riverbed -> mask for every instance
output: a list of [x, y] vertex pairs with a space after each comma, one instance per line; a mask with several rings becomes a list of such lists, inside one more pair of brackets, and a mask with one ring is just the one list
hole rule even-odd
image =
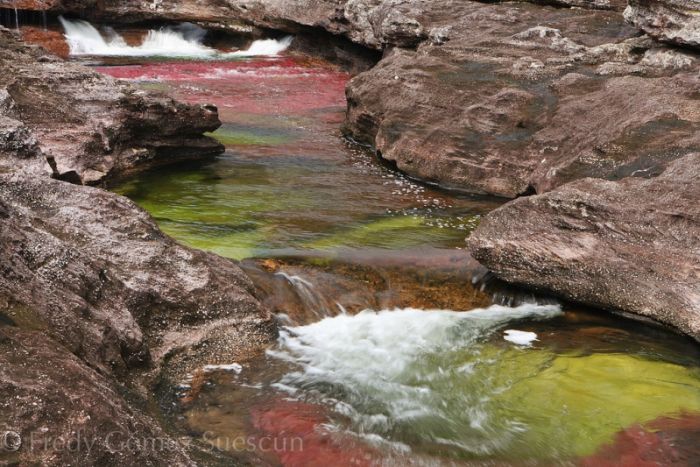
[[[344, 87], [350, 76], [330, 63], [297, 55], [209, 60], [157, 60], [98, 67], [101, 72], [137, 83], [145, 89], [165, 91], [186, 102], [217, 104], [223, 126], [212, 135], [226, 146], [226, 152], [212, 161], [177, 165], [147, 172], [113, 188], [150, 212], [164, 231], [185, 244], [244, 261], [265, 280], [286, 283], [308, 313], [279, 313], [280, 337], [276, 346], [249, 362], [203, 368], [171, 389], [180, 402], [174, 416], [185, 431], [239, 460], [282, 465], [427, 465], [485, 463], [494, 465], [575, 464], [601, 465], [626, 459], [634, 466], [643, 461], [690, 463], [698, 455], [695, 441], [700, 430], [700, 356], [696, 344], [665, 329], [535, 296], [519, 296], [515, 289], [494, 293], [471, 273], [463, 242], [485, 213], [500, 206], [501, 200], [459, 195], [418, 183], [381, 164], [371, 151], [344, 139], [340, 131], [345, 111]], [[413, 279], [400, 285], [415, 292], [431, 284], [443, 297], [389, 299], [401, 276]], [[433, 275], [451, 273], [461, 280], [444, 292]], [[267, 440], [269, 449], [249, 451], [240, 440]], [[377, 299], [348, 299], [351, 289], [383, 296]], [[385, 281], [380, 287], [369, 278], [368, 268]], [[451, 299], [456, 293], [471, 297], [469, 301]], [[502, 300], [504, 294], [519, 300]]]

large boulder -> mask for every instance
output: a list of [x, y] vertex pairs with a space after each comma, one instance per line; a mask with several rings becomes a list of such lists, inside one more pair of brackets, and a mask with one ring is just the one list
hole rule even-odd
[[695, 56], [659, 46], [627, 26], [618, 13], [545, 7], [528, 4], [489, 4], [443, 1], [417, 16], [428, 38], [415, 49], [397, 48], [389, 51], [376, 67], [355, 77], [347, 87], [348, 107], [346, 132], [355, 139], [373, 146], [385, 160], [394, 162], [399, 169], [417, 178], [464, 191], [510, 197], [549, 190], [570, 181], [590, 176], [614, 180], [630, 175], [647, 176], [660, 172], [668, 161], [700, 148], [699, 77], [700, 63]]
[[0, 239], [0, 255], [3, 273], [0, 279], [0, 311], [10, 320], [45, 332], [93, 367], [105, 373], [122, 372], [127, 369], [152, 364], [154, 353], [161, 359], [166, 353], [159, 348], [169, 344], [164, 336], [205, 324], [211, 328], [216, 322], [237, 332], [236, 326], [266, 328], [270, 319], [252, 295], [253, 285], [233, 261], [211, 254], [183, 247], [162, 233], [148, 214], [126, 198], [93, 187], [82, 187], [55, 180], [31, 178], [16, 174], [0, 175]]
[[556, 294], [567, 299], [606, 309], [629, 312], [671, 325], [700, 341], [700, 196], [700, 153], [693, 153], [672, 162], [662, 174], [652, 179], [630, 178], [615, 182], [591, 179], [577, 181], [545, 194], [517, 199], [490, 213], [468, 239], [470, 249], [475, 258], [504, 280]]
[[[220, 127], [217, 108], [206, 105], [196, 106], [180, 103], [164, 95], [147, 94], [127, 84], [92, 71], [85, 67], [58, 59], [38, 47], [30, 47], [19, 41], [13, 32], [0, 27], [0, 108], [1, 126], [9, 128], [2, 133], [16, 136], [0, 137], [0, 145], [17, 144], [18, 138], [33, 139], [43, 158], [49, 161], [49, 165], [44, 164], [44, 171], [57, 177], [78, 183], [92, 184], [133, 171], [181, 160], [210, 157], [223, 151], [223, 146], [203, 133]], [[20, 123], [13, 124], [6, 119], [13, 119]]]
[[648, 34], [656, 39], [673, 44], [684, 46], [700, 47], [700, 2], [696, 0], [629, 0], [629, 5], [624, 13], [625, 18]]

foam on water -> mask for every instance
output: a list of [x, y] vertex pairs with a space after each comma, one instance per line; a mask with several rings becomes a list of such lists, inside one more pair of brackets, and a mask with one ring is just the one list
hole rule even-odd
[[[498, 459], [512, 461], [555, 459], [565, 461], [592, 454], [605, 443], [610, 443], [617, 432], [636, 423], [643, 424], [665, 414], [672, 416], [700, 409], [698, 374], [679, 365], [620, 353], [557, 353], [546, 344], [536, 347], [530, 346], [534, 333], [505, 328], [514, 323], [537, 327], [547, 324], [532, 322], [561, 316], [560, 307], [527, 304], [515, 308], [498, 306], [466, 312], [407, 309], [363, 312], [354, 316], [340, 315], [305, 326], [283, 328], [278, 347], [267, 354], [290, 364], [290, 369], [270, 386], [299, 401], [325, 406], [332, 415], [329, 426], [337, 432], [347, 433], [388, 451], [385, 455], [402, 457], [409, 449], [412, 456], [444, 456], [460, 459]], [[525, 348], [503, 344], [501, 331], [514, 339]]]
[[[352, 418], [352, 430], [358, 433], [386, 436], [416, 424], [425, 425], [431, 442], [475, 453], [493, 451], [519, 430], [516, 422], [508, 420], [499, 423], [506, 425], [496, 435], [486, 393], [449, 387], [457, 372], [460, 379], [470, 378], [470, 371], [463, 371], [467, 366], [484, 364], [484, 360], [478, 361], [479, 344], [496, 330], [513, 320], [552, 318], [560, 313], [559, 306], [543, 306], [527, 304], [516, 308], [497, 306], [466, 312], [408, 309], [362, 312], [355, 316], [340, 315], [305, 326], [287, 328], [281, 331], [279, 349], [268, 351], [271, 356], [300, 365], [299, 369], [285, 375], [278, 383], [284, 387], [308, 395], [317, 393], [318, 388], [335, 388], [323, 395], [324, 402], [338, 397], [336, 407], [342, 407], [342, 415]], [[471, 444], [460, 438], [454, 417], [457, 406], [464, 419], [457, 423], [476, 433]]]
[[529, 346], [533, 342], [537, 340], [537, 333], [531, 332], [509, 329], [509, 330], [504, 331], [504, 339], [515, 344], [523, 346]]
[[273, 56], [278, 55], [287, 49], [291, 45], [293, 38], [292, 36], [286, 36], [279, 40], [273, 39], [255, 40], [247, 50], [231, 52], [223, 55], [225, 57], [239, 57], [262, 56]]
[[88, 22], [80, 20], [69, 20], [58, 17], [65, 31], [64, 35], [69, 46], [71, 55], [138, 57], [158, 56], [163, 57], [182, 57], [206, 59], [260, 56], [275, 56], [287, 49], [291, 44], [293, 38], [288, 36], [279, 40], [272, 39], [258, 40], [253, 42], [249, 49], [242, 51], [224, 52], [205, 46], [202, 41], [207, 31], [189, 23], [185, 23], [176, 27], [169, 27], [149, 31], [141, 44], [137, 46], [131, 46], [127, 44], [124, 38], [109, 28], [105, 36]]

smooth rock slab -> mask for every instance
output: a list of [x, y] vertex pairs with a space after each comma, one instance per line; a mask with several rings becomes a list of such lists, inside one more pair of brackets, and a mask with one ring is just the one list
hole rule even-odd
[[467, 241], [473, 256], [503, 280], [559, 295], [570, 300], [610, 310], [622, 310], [668, 324], [700, 341], [700, 190], [700, 153], [693, 153], [675, 161], [659, 176], [651, 179], [629, 178], [616, 182], [588, 179], [577, 181], [545, 194], [517, 199], [490, 213]]
[[414, 177], [463, 191], [509, 197], [550, 190], [567, 182], [590, 176], [613, 180], [629, 176], [651, 176], [660, 172], [669, 161], [700, 148], [700, 63], [696, 56], [660, 46], [626, 26], [619, 13], [546, 7], [524, 3], [494, 4], [443, 1], [417, 16], [430, 38], [414, 49], [397, 48], [387, 53], [376, 67], [355, 77], [347, 86], [348, 109], [345, 133], [376, 148], [382, 157]]
[[[203, 133], [220, 127], [216, 106], [199, 106], [183, 104], [163, 95], [145, 93], [128, 84], [97, 73], [77, 64], [60, 60], [40, 48], [21, 43], [12, 31], [0, 28], [0, 117], [15, 119], [23, 125], [24, 139], [35, 139], [38, 149], [33, 156], [46, 159], [45, 172], [59, 178], [82, 184], [92, 184], [133, 171], [181, 160], [211, 157], [223, 151], [223, 146]], [[0, 123], [0, 152], [9, 132], [17, 132]]]

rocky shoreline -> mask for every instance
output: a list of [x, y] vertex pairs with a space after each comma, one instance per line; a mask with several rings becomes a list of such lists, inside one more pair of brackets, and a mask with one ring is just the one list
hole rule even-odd
[[[693, 1], [575, 0], [500, 3], [372, 0], [281, 2], [272, 0], [185, 2], [0, 1], [0, 7], [76, 14], [95, 19], [194, 21], [221, 29], [244, 31], [272, 29], [291, 32], [322, 30], [383, 54], [377, 66], [355, 77], [347, 87], [348, 111], [344, 131], [414, 178], [458, 190], [516, 199], [487, 216], [468, 241], [473, 256], [503, 280], [604, 309], [631, 313], [665, 323], [700, 341], [700, 94], [700, 29]], [[221, 144], [203, 134], [219, 127], [216, 107], [183, 105], [165, 96], [146, 93], [22, 43], [13, 32], [0, 28], [0, 252], [4, 272], [0, 278], [0, 368], [0, 434], [12, 431], [33, 442], [10, 457], [10, 462], [54, 465], [115, 463], [129, 465], [193, 465], [203, 451], [172, 436], [146, 407], [156, 380], [183, 375], [199, 364], [236, 361], [264, 347], [276, 336], [272, 316], [247, 275], [232, 261], [181, 246], [160, 232], [150, 216], [126, 199], [93, 186], [133, 172], [179, 160], [205, 158], [222, 152]], [[164, 439], [172, 450], [114, 449], [114, 441], [134, 439]], [[79, 458], [65, 446], [76, 432], [93, 444]]]
[[[3, 271], [0, 281], [0, 355], [1, 432], [16, 432], [28, 444], [9, 460], [24, 464], [67, 465], [78, 460], [91, 465], [103, 463], [187, 465], [193, 463], [186, 446], [166, 433], [152, 416], [134, 407], [134, 399], [146, 404], [167, 360], [170, 373], [184, 374], [203, 362], [229, 361], [249, 356], [276, 336], [271, 316], [255, 297], [252, 282], [233, 261], [181, 246], [163, 234], [148, 214], [127, 199], [98, 188], [80, 186], [183, 158], [206, 158], [221, 151], [220, 143], [202, 134], [219, 126], [216, 107], [184, 105], [164, 96], [148, 94], [74, 64], [66, 63], [19, 42], [13, 33], [3, 28], [0, 32], [0, 56], [2, 106], [0, 148], [0, 253]], [[170, 447], [164, 450], [114, 449], [132, 441], [160, 439]], [[89, 441], [89, 449], [70, 450], [65, 445]]]

